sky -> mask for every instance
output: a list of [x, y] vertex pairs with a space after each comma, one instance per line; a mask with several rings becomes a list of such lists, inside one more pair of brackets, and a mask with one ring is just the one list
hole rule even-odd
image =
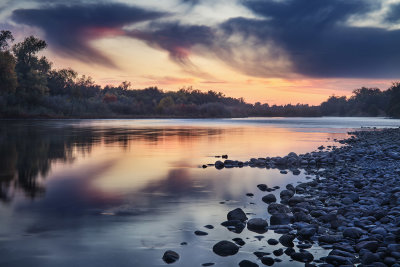
[[353, 90], [363, 86], [387, 89], [392, 82], [400, 80], [400, 0], [119, 0], [109, 1], [79, 0], [0, 0], [0, 29], [11, 30], [18, 42], [30, 34], [46, 40], [48, 47], [44, 53], [53, 63], [55, 69], [70, 68], [93, 78], [100, 85], [117, 85], [124, 81], [130, 81], [133, 89], [157, 86], [165, 90], [176, 90], [188, 86], [205, 91], [212, 90], [222, 92], [227, 96], [242, 97], [248, 102], [257, 102], [273, 104], [319, 104], [331, 95], [350, 95]]

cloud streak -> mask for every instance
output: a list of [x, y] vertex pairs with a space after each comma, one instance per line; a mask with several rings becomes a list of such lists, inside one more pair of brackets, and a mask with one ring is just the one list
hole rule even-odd
[[114, 63], [100, 52], [96, 50], [90, 45], [90, 41], [109, 36], [116, 36], [125, 34], [122, 27], [136, 23], [156, 19], [167, 15], [167, 13], [146, 10], [138, 7], [115, 3], [105, 4], [94, 4], [93, 3], [69, 6], [63, 5], [50, 6], [33, 9], [18, 9], [13, 11], [12, 18], [17, 23], [29, 25], [37, 27], [44, 31], [46, 39], [58, 52], [79, 58], [84, 61], [106, 65], [114, 66]]

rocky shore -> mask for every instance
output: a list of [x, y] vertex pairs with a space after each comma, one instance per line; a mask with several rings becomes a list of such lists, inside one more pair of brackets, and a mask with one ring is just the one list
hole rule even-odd
[[[290, 256], [292, 260], [302, 262], [307, 266], [400, 266], [400, 129], [395, 129], [353, 131], [350, 138], [338, 141], [342, 146], [318, 147], [319, 151], [298, 155], [293, 152], [284, 157], [253, 158], [245, 162], [232, 160], [216, 161], [214, 165], [216, 169], [241, 167], [278, 168], [283, 173], [291, 172], [296, 175], [303, 170], [310, 179], [306, 182], [294, 185], [289, 183], [285, 189], [280, 191], [280, 204], [272, 192], [280, 188], [272, 185], [260, 184], [257, 189], [266, 192], [261, 201], [266, 202], [266, 209], [270, 215], [269, 220], [254, 216], [249, 218], [240, 207], [227, 213], [227, 220], [220, 223], [229, 230], [239, 234], [233, 241], [224, 240], [216, 243], [213, 248], [214, 253], [223, 257], [236, 254], [244, 244], [239, 235], [245, 227], [254, 232], [263, 233], [269, 230], [281, 235], [279, 240], [270, 239], [266, 242], [272, 247], [280, 243], [285, 249], [277, 249], [270, 253], [255, 251], [253, 259], [240, 261], [239, 266], [269, 266], [280, 263], [282, 254]], [[330, 251], [327, 257], [318, 258], [307, 250], [315, 244]]]

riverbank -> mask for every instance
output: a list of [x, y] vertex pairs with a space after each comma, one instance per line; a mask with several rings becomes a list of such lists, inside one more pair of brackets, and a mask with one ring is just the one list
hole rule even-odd
[[[355, 265], [366, 266], [400, 266], [400, 128], [392, 129], [374, 130], [351, 132], [351, 138], [338, 141], [342, 146], [338, 147], [318, 147], [319, 151], [298, 155], [293, 152], [284, 157], [253, 158], [245, 162], [229, 160], [215, 162], [216, 169], [239, 167], [279, 168], [283, 174], [289, 171], [298, 175], [302, 169], [311, 179], [307, 182], [286, 185], [286, 189], [280, 191], [280, 204], [272, 192], [280, 188], [272, 185], [258, 184], [258, 189], [267, 193], [262, 199], [270, 216], [265, 220], [262, 214], [248, 216], [242, 209], [238, 208], [229, 212], [226, 221], [221, 223], [229, 230], [238, 233], [238, 237], [231, 241], [225, 240], [215, 244], [213, 250], [217, 255], [228, 256], [236, 254], [245, 243], [240, 237], [240, 233], [245, 227], [260, 234], [270, 230], [281, 235], [279, 240], [270, 239], [267, 241], [272, 253], [268, 252], [255, 251], [253, 259], [241, 261], [240, 266], [272, 265], [282, 260], [278, 258], [285, 254], [295, 261], [305, 262], [307, 266], [321, 266]], [[308, 249], [317, 245], [330, 251], [327, 257], [316, 258]], [[285, 249], [276, 249], [272, 248], [280, 243]]]

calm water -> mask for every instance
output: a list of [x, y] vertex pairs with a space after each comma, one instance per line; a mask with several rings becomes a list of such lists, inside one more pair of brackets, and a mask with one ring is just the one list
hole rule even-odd
[[[400, 127], [400, 121], [380, 118], [258, 118], [242, 119], [188, 120], [74, 120], [0, 121], [0, 266], [156, 266], [165, 265], [161, 258], [164, 251], [170, 249], [177, 251], [182, 257], [174, 266], [199, 266], [206, 262], [215, 262], [217, 266], [236, 266], [241, 259], [257, 260], [252, 252], [260, 249], [266, 252], [271, 252], [280, 246], [269, 247], [266, 240], [277, 235], [270, 231], [264, 234], [265, 238], [260, 241], [255, 238], [258, 234], [245, 230], [240, 235], [247, 243], [236, 256], [223, 258], [213, 254], [211, 248], [218, 241], [225, 239], [229, 240], [238, 236], [218, 224], [226, 219], [226, 212], [239, 206], [246, 211], [268, 219], [266, 205], [260, 200], [264, 194], [256, 189], [257, 183], [265, 183], [271, 186], [282, 186], [304, 180], [304, 174], [297, 176], [280, 174], [277, 170], [250, 168], [217, 170], [213, 168], [201, 169], [200, 165], [215, 162], [215, 155], [228, 154], [231, 159], [247, 160], [251, 157], [284, 155], [292, 151], [302, 153], [315, 150], [319, 145], [334, 144], [333, 139], [345, 137], [347, 131], [363, 126], [388, 127]], [[198, 237], [192, 233], [196, 230], [208, 231], [208, 236]], [[283, 255], [284, 264], [297, 265]], [[213, 224], [216, 229], [210, 230], [204, 228], [206, 224]], [[245, 197], [248, 192], [256, 193], [253, 198]], [[325, 254], [315, 246], [314, 251]], [[180, 242], [188, 242], [187, 246], [181, 246]]]

